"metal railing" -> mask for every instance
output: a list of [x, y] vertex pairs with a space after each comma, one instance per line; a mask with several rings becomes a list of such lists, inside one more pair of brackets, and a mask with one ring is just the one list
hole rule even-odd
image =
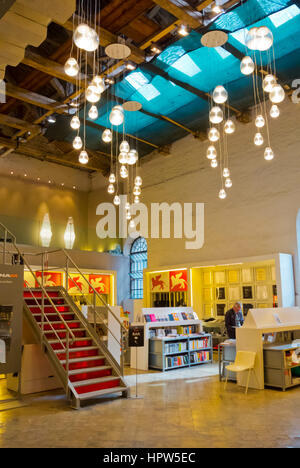
[[[44, 314], [45, 302], [45, 297], [50, 303], [55, 310], [68, 331], [67, 336], [67, 347], [62, 344], [66, 350], [66, 354], [69, 355], [69, 338], [73, 342], [75, 337], [48, 294], [44, 283], [45, 273], [49, 271], [59, 270], [65, 272], [65, 289], [68, 294], [69, 287], [69, 278], [78, 291], [79, 295], [83, 296], [83, 293], [78, 284], [72, 280], [70, 274], [77, 273], [87, 286], [89, 294], [84, 296], [86, 302], [90, 299], [89, 307], [91, 308], [93, 317], [93, 326], [96, 333], [97, 324], [101, 324], [104, 328], [108, 337], [111, 337], [120, 349], [120, 372], [123, 377], [124, 373], [124, 358], [128, 331], [122, 322], [86, 277], [67, 252], [63, 249], [33, 253], [21, 253], [16, 243], [16, 238], [5, 226], [0, 223], [0, 233], [2, 228], [4, 234], [3, 263], [6, 263], [6, 257], [11, 261], [11, 257], [13, 253], [9, 247], [13, 246], [16, 252], [23, 261], [26, 267], [33, 277], [35, 282], [42, 291], [42, 299], [41, 310], [42, 322], [41, 329], [42, 337], [44, 337], [45, 313]], [[105, 321], [97, 308], [97, 299], [108, 315], [110, 314], [119, 327], [119, 335], [119, 339], [114, 332]], [[63, 261], [59, 263], [60, 267], [48, 267], [49, 255], [55, 255], [63, 254]], [[33, 262], [39, 264], [35, 266], [36, 271], [41, 272], [41, 283], [26, 259], [26, 256], [40, 258], [40, 262]], [[32, 293], [31, 289], [28, 284], [26, 289]], [[107, 347], [107, 353], [111, 354]], [[84, 317], [81, 311], [80, 312], [83, 318]], [[55, 330], [51, 324], [50, 327]]]

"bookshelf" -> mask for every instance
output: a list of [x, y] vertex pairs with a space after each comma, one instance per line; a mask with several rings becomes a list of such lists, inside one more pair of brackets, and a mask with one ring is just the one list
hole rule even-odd
[[210, 334], [194, 334], [189, 336], [150, 338], [149, 343], [149, 368], [155, 369], [163, 371], [174, 370], [180, 368], [211, 363], [213, 358], [212, 342], [212, 338]]
[[265, 386], [276, 387], [280, 388], [284, 391], [289, 388], [300, 385], [300, 364], [293, 364], [291, 357], [293, 351], [297, 349], [298, 345], [287, 344], [282, 345], [265, 346], [263, 351], [264, 359], [264, 374]]

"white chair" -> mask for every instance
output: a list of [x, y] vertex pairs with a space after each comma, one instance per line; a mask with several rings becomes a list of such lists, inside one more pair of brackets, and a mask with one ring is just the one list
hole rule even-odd
[[238, 351], [236, 355], [235, 361], [234, 363], [227, 366], [226, 367], [226, 379], [224, 389], [225, 391], [226, 389], [228, 378], [228, 372], [236, 372], [234, 373], [242, 372], [248, 370], [248, 375], [247, 380], [246, 389], [245, 393], [247, 394], [248, 390], [248, 388], [251, 372], [253, 371], [255, 362], [256, 354], [255, 352], [245, 351]]

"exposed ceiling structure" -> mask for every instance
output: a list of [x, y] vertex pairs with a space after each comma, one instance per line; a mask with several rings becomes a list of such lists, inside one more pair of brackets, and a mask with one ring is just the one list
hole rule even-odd
[[[226, 85], [230, 96], [229, 112], [241, 121], [249, 122], [248, 110], [253, 104], [250, 78], [240, 75], [240, 60], [245, 54], [244, 29], [257, 24], [265, 24], [273, 31], [278, 77], [287, 92], [291, 92], [291, 81], [299, 76], [300, 66], [298, 59], [300, 46], [296, 34], [300, 27], [299, 1], [271, 0], [218, 1], [222, 9], [218, 14], [213, 11], [217, 2], [193, 0], [103, 0], [96, 16], [101, 48], [100, 55], [102, 75], [114, 79], [114, 84], [108, 87], [98, 106], [99, 118], [95, 121], [88, 121], [87, 148], [90, 157], [89, 164], [84, 167], [78, 162], [78, 152], [74, 150], [71, 144], [73, 137], [69, 124], [73, 101], [80, 102], [80, 93], [75, 93], [75, 79], [65, 74], [63, 65], [70, 55], [73, 25], [71, 13], [65, 21], [68, 2], [52, 1], [50, 10], [48, 1], [30, 1], [31, 10], [48, 4], [50, 23], [47, 29], [47, 37], [41, 39], [39, 43], [24, 38], [25, 53], [19, 55], [20, 63], [7, 61], [5, 74], [6, 88], [6, 102], [0, 105], [0, 159], [14, 152], [43, 161], [48, 161], [90, 173], [97, 172], [107, 174], [110, 164], [110, 150], [101, 140], [101, 133], [107, 126], [110, 109], [117, 103], [134, 100], [142, 104], [142, 110], [134, 113], [126, 112], [126, 132], [137, 145], [141, 156], [156, 150], [163, 154], [168, 153], [171, 143], [189, 134], [201, 139], [205, 139], [208, 122], [208, 105], [212, 89], [219, 84]], [[128, 71], [123, 61], [113, 60], [105, 55], [104, 48], [110, 44], [124, 39], [131, 49], [130, 61], [137, 67], [134, 71]], [[229, 33], [229, 41], [223, 46], [212, 50], [201, 45], [201, 37], [209, 30], [220, 30]], [[182, 23], [189, 27], [189, 35], [181, 38], [178, 33], [178, 28]], [[5, 48], [1, 27], [6, 14], [1, 11], [0, 28], [0, 52]], [[27, 0], [7, 2], [11, 9], [26, 4]], [[154, 55], [151, 49], [153, 42], [161, 49], [162, 53]], [[56, 123], [50, 124], [46, 118], [55, 115]], [[262, 68], [257, 71], [263, 78], [266, 71]], [[91, 71], [91, 64], [87, 63], [88, 75]], [[44, 29], [49, 22], [49, 18], [44, 21]], [[82, 79], [82, 93], [85, 85]]]

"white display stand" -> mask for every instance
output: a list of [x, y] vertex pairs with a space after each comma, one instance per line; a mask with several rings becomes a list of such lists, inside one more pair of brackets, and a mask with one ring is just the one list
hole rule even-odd
[[[199, 328], [198, 332], [202, 332], [202, 320], [183, 320], [181, 321], [164, 321], [148, 322], [144, 323], [140, 322], [133, 323], [132, 325], [144, 325], [144, 336], [145, 338], [144, 347], [137, 348], [138, 370], [148, 370], [149, 348], [149, 329], [166, 328], [171, 328], [179, 326], [184, 326], [197, 325]], [[193, 313], [193, 308], [189, 307], [185, 307], [169, 308], [142, 308], [143, 315], [148, 314], [154, 314], [159, 315], [160, 313], [164, 314], [177, 313]], [[131, 355], [130, 364], [131, 368], [136, 369], [136, 349], [131, 349]]]
[[[287, 307], [287, 308], [253, 309], [248, 312], [244, 325], [236, 330], [236, 337], [237, 351], [254, 351], [256, 354], [256, 358], [254, 370], [250, 380], [249, 387], [256, 389], [264, 389], [264, 384], [263, 339], [263, 335], [265, 334], [300, 330], [300, 308], [296, 307]], [[242, 386], [246, 386], [246, 374], [238, 373], [238, 384]]]

